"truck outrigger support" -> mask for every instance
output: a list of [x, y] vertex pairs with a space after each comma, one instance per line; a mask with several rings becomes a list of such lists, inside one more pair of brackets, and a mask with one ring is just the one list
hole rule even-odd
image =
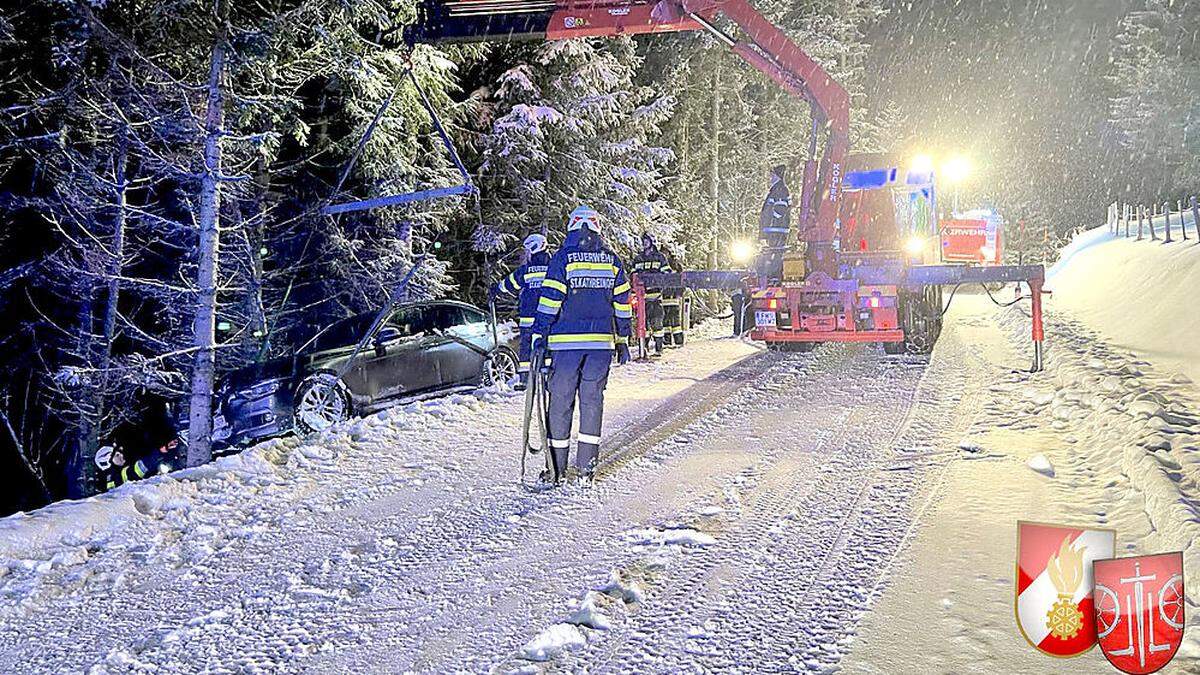
[[[861, 284], [868, 288], [873, 285], [888, 284], [911, 289], [953, 287], [971, 284], [1004, 283], [1026, 283], [1030, 289], [1033, 356], [1030, 372], [1041, 372], [1044, 367], [1044, 326], [1043, 321], [1044, 267], [1039, 265], [999, 266], [918, 265], [900, 269], [900, 277], [884, 278], [876, 274], [864, 274], [862, 279], [824, 280], [839, 286], [839, 292], [855, 292], [840, 287]], [[635, 310], [634, 332], [636, 340], [644, 339], [646, 332], [644, 301], [646, 287], [710, 290], [742, 291], [748, 298], [757, 284], [757, 277], [750, 271], [686, 271], [674, 274], [642, 274], [633, 276], [633, 294]], [[751, 331], [752, 337], [771, 344], [806, 343], [806, 347], [822, 342], [880, 342], [885, 344], [900, 342], [906, 339], [904, 330], [869, 330], [806, 331], [798, 330], [794, 319], [792, 325], [768, 330], [757, 327]], [[774, 301], [786, 304], [792, 290], [801, 291], [810, 286], [780, 288], [785, 294]], [[938, 319], [942, 311], [939, 292]], [[799, 315], [793, 311], [788, 317]]]

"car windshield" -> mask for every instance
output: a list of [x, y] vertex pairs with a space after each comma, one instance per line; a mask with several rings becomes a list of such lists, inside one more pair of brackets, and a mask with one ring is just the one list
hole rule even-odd
[[374, 319], [374, 315], [360, 315], [335, 322], [321, 331], [303, 347], [301, 351], [322, 351], [355, 345], [369, 329]]

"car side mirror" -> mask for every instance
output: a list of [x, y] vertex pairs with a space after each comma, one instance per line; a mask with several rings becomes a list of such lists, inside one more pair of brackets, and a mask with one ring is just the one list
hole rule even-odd
[[381, 355], [386, 352], [386, 345], [402, 337], [401, 330], [391, 326], [383, 326], [377, 333], [374, 339], [374, 346], [377, 354]]

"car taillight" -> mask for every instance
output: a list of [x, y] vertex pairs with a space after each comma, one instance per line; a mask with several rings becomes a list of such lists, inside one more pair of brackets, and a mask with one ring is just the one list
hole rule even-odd
[[880, 299], [878, 296], [874, 296], [870, 298], [870, 308], [878, 308], [882, 305]]
[[776, 310], [778, 307], [778, 301], [775, 299], [771, 299], [768, 303], [768, 308], [771, 310]]

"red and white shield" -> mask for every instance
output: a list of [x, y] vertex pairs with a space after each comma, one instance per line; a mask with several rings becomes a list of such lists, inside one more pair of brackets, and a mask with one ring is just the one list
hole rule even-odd
[[1183, 567], [1183, 554], [1177, 552], [1126, 558], [1098, 560], [1093, 565], [1095, 582], [1093, 596], [1099, 642], [1104, 655], [1112, 665], [1123, 672], [1140, 675], [1155, 672], [1164, 667], [1174, 656], [1182, 641], [1185, 621], [1185, 605]]
[[1086, 529], [1021, 521], [1018, 525], [1018, 537], [1015, 608], [1019, 630], [1030, 644], [1044, 653], [1058, 657], [1072, 657], [1083, 653], [1096, 644], [1096, 627], [1092, 599], [1094, 561], [1113, 557], [1115, 549], [1115, 530]]

